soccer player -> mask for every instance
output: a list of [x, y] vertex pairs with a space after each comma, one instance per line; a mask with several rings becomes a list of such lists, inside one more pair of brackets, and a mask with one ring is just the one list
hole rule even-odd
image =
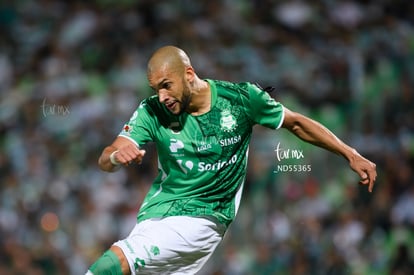
[[283, 106], [259, 87], [250, 83], [235, 83], [199, 78], [184, 51], [174, 46], [166, 46], [157, 50], [149, 60], [147, 71], [149, 83], [156, 94], [142, 101], [113, 143], [104, 149], [99, 159], [99, 165], [102, 170], [112, 172], [129, 163], [141, 163], [146, 151], [140, 147], [149, 142], [155, 142], [158, 154], [158, 173], [137, 215], [137, 224], [125, 239], [115, 242], [89, 269], [87, 274], [194, 274], [201, 269], [222, 239], [238, 210], [246, 173], [249, 144], [253, 126], [257, 124], [274, 129], [285, 128], [301, 139], [342, 156], [348, 161], [350, 166], [361, 178], [360, 183], [368, 186], [368, 190], [372, 192], [376, 175], [376, 166], [338, 138], [321, 124]]

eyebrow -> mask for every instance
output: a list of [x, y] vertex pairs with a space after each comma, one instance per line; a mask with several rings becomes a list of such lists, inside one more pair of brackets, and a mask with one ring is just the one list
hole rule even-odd
[[150, 85], [150, 87], [154, 90], [156, 90], [156, 88], [160, 88], [165, 82], [169, 81], [168, 78], [165, 78], [163, 79], [158, 83], [154, 86]]

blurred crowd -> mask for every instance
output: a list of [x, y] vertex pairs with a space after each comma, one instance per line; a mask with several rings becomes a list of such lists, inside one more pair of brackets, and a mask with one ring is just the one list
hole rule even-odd
[[[157, 170], [156, 150], [151, 144], [147, 145], [147, 155], [142, 165], [126, 168], [112, 174], [99, 171], [97, 160], [103, 148], [113, 140], [141, 100], [151, 94], [146, 78], [146, 62], [152, 52], [160, 46], [171, 44], [181, 47], [188, 53], [199, 76], [203, 78], [256, 82], [263, 86], [275, 86], [273, 96], [291, 109], [305, 114], [321, 122], [362, 154], [377, 163], [378, 179], [372, 195], [366, 191], [341, 157], [303, 143], [282, 130], [274, 131], [256, 127], [251, 145], [249, 170], [241, 208], [224, 241], [202, 272], [206, 274], [240, 275], [271, 274], [389, 274], [393, 275], [414, 274], [414, 46], [414, 4], [408, 0], [322, 0], [312, 1], [240, 0], [184, 0], [160, 1], [106, 0], [84, 1], [23, 0], [0, 2], [0, 274], [83, 274], [91, 263], [115, 241], [126, 236], [134, 225], [136, 212]], [[278, 160], [274, 151], [278, 146], [290, 150], [303, 150], [303, 158]], [[307, 168], [305, 172], [282, 170], [290, 165]]]

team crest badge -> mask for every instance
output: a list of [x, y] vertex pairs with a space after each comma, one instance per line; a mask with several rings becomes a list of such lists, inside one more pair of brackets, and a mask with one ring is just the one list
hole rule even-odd
[[130, 126], [131, 125], [125, 124], [123, 128], [123, 133], [129, 136], [130, 136], [132, 129], [132, 127]]
[[221, 127], [224, 131], [229, 132], [234, 130], [237, 125], [237, 121], [236, 120], [229, 110], [224, 110], [221, 112], [220, 125]]

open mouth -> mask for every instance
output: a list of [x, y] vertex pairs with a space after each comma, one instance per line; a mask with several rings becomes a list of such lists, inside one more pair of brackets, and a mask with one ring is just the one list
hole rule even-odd
[[168, 109], [172, 109], [176, 106], [177, 102], [175, 101], [171, 102], [170, 102], [166, 104], [165, 104]]

